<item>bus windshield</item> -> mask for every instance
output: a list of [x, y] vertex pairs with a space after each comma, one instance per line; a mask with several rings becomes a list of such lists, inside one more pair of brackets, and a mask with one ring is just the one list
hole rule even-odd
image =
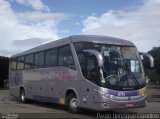
[[139, 56], [137, 51], [135, 47], [129, 47], [125, 46], [125, 47], [116, 46], [112, 46], [108, 47], [109, 46], [102, 46], [101, 51], [102, 54], [104, 59], [103, 74], [103, 80], [101, 80], [101, 84], [105, 87], [108, 86], [116, 88], [125, 89], [134, 89], [145, 85], [145, 81], [143, 75], [143, 71]]
[[[138, 52], [136, 48], [132, 46], [123, 46], [113, 45], [94, 43], [75, 43], [74, 45], [76, 50], [81, 67], [82, 72], [84, 76], [84, 77], [102, 87], [118, 90], [132, 90], [141, 88], [145, 86], [144, 74], [141, 61]], [[97, 63], [95, 58], [93, 57], [89, 57], [83, 56], [83, 50], [85, 50], [86, 49], [91, 49], [99, 51], [102, 54], [103, 58], [104, 64], [102, 68], [97, 68]]]

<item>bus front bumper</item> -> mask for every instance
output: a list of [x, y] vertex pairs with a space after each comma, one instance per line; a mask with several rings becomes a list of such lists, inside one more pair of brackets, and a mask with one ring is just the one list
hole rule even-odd
[[110, 99], [108, 98], [102, 100], [104, 101], [100, 102], [98, 103], [100, 103], [99, 106], [99, 110], [103, 111], [108, 110], [120, 109], [133, 108], [142, 108], [146, 106], [147, 102], [146, 100], [147, 96], [144, 96], [139, 99], [137, 100], [127, 100], [129, 101], [125, 100], [127, 101], [122, 101]]

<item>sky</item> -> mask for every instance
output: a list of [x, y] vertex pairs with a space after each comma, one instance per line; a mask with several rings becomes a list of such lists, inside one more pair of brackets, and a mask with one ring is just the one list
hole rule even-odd
[[142, 52], [146, 52], [150, 50], [154, 47], [160, 46], [160, 13], [159, 8], [160, 4], [160, 0], [0, 0], [0, 55], [5, 56], [9, 56], [48, 42], [72, 35], [102, 35], [115, 37], [120, 38], [131, 41], [137, 46], [138, 50]]

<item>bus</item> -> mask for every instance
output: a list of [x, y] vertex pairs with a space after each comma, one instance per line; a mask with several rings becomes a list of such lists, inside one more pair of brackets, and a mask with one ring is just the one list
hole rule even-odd
[[12, 56], [10, 57], [9, 80], [9, 89], [10, 95], [15, 97], [19, 97], [20, 101], [24, 103], [29, 100], [35, 100], [45, 102], [56, 103], [66, 105], [68, 110], [73, 113], [79, 112], [82, 108], [100, 111], [115, 110], [113, 109], [132, 108], [145, 107], [146, 103], [147, 94], [146, 93], [146, 83], [144, 70], [141, 58], [140, 56], [146, 56], [149, 58], [150, 66], [153, 67], [153, 58], [151, 55], [144, 53], [139, 54], [139, 53], [136, 47], [132, 42], [113, 37], [93, 35], [74, 35], [42, 45]]

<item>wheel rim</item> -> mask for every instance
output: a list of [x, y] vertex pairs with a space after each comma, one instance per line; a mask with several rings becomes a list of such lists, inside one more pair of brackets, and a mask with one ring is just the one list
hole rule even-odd
[[25, 97], [24, 93], [21, 93], [21, 100], [24, 101], [25, 99]]
[[78, 108], [78, 100], [76, 98], [72, 98], [74, 99], [71, 99], [70, 103], [70, 107], [75, 110], [76, 109]]

